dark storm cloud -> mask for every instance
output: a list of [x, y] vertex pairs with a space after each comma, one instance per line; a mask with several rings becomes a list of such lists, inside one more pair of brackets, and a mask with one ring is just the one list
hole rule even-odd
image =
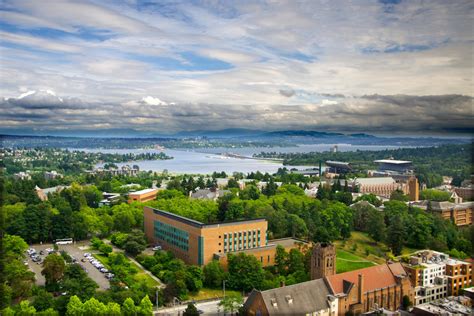
[[361, 97], [338, 97], [337, 101], [322, 100], [313, 104], [302, 104], [288, 105], [284, 104], [266, 105], [191, 103], [170, 103], [162, 102], [150, 104], [142, 100], [119, 103], [101, 102], [89, 103], [76, 99], [51, 96], [50, 100], [32, 95], [21, 98], [0, 100], [0, 121], [5, 128], [19, 128], [26, 122], [31, 126], [44, 130], [68, 130], [75, 129], [106, 130], [116, 128], [131, 128], [144, 131], [171, 132], [183, 130], [198, 130], [205, 126], [214, 129], [220, 129], [236, 127], [258, 129], [284, 129], [289, 128], [312, 129], [325, 129], [335, 131], [394, 132], [439, 132], [462, 133], [472, 130], [472, 97], [460, 95], [421, 96], [401, 95], [365, 95]]
[[295, 95], [295, 91], [292, 89], [281, 89], [280, 88], [279, 93], [282, 95], [286, 97], [293, 97], [291, 96]]

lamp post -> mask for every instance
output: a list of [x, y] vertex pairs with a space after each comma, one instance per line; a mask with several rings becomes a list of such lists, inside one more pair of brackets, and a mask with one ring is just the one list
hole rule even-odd
[[225, 301], [225, 286], [226, 280], [223, 280], [223, 297]]

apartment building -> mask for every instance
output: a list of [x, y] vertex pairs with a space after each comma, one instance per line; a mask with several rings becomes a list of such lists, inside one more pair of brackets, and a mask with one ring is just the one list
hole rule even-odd
[[408, 274], [415, 289], [414, 305], [428, 303], [437, 300], [445, 298], [452, 295], [457, 296], [460, 292], [460, 288], [472, 286], [472, 263], [462, 261], [450, 258], [447, 254], [429, 250], [418, 251], [412, 256], [411, 256], [408, 263], [404, 263], [404, 267]]

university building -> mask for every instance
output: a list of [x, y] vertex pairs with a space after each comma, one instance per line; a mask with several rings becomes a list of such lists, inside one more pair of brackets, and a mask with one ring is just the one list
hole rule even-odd
[[313, 247], [310, 276], [314, 280], [289, 286], [285, 286], [267, 291], [261, 291], [253, 290], [244, 305], [245, 312], [249, 315], [345, 315], [349, 312], [356, 315], [380, 309], [395, 311], [401, 307], [404, 296], [408, 296], [413, 302], [413, 289], [409, 277], [400, 263], [389, 263], [343, 273], [336, 275], [336, 250], [333, 244], [317, 244]]
[[179, 258], [189, 264], [198, 265], [205, 265], [212, 260], [219, 260], [223, 266], [227, 266], [227, 254], [232, 253], [236, 254], [241, 252], [254, 255], [264, 266], [274, 265], [277, 245], [281, 245], [288, 251], [294, 248], [304, 247], [307, 243], [301, 240], [290, 238], [267, 240], [267, 221], [263, 219], [257, 219], [207, 224], [168, 212], [148, 207], [144, 207], [144, 221], [145, 233], [149, 241], [160, 246], [165, 250], [171, 251]]
[[160, 190], [156, 189], [146, 189], [142, 190], [133, 192], [130, 192], [128, 196], [128, 202], [131, 203], [135, 201], [142, 202], [146, 202], [151, 200], [155, 200], [158, 192]]

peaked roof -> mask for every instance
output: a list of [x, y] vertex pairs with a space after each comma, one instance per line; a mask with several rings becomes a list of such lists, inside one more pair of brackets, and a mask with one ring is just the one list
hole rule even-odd
[[334, 294], [347, 294], [352, 287], [348, 283], [358, 284], [358, 275], [362, 273], [364, 285], [364, 292], [371, 291], [377, 289], [389, 287], [398, 284], [395, 276], [400, 275], [405, 276], [406, 273], [401, 264], [397, 262], [398, 263], [384, 264], [366, 268], [329, 276], [326, 277], [327, 280]]
[[331, 295], [330, 290], [324, 280], [324, 278], [310, 281], [264, 291], [253, 290], [245, 304], [246, 306], [250, 306], [254, 299], [259, 295], [261, 295], [266, 308], [268, 311], [269, 315], [300, 315], [329, 308], [328, 295]]

